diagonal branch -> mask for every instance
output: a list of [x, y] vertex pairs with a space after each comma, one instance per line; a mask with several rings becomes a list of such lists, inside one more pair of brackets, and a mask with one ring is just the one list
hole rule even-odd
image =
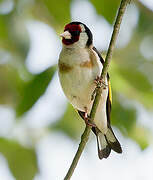
[[[105, 80], [108, 70], [111, 60], [113, 52], [115, 45], [116, 40], [119, 32], [121, 22], [127, 5], [130, 1], [131, 0], [121, 0], [121, 3], [118, 12], [117, 17], [115, 22], [113, 31], [111, 39], [107, 53], [105, 60], [105, 61], [101, 75], [102, 80]], [[64, 179], [65, 180], [70, 180], [71, 176], [72, 176], [75, 169], [82, 153], [87, 142], [89, 138], [91, 127], [92, 126], [86, 126], [86, 127], [81, 137], [81, 141], [80, 143], [77, 151], [70, 167]], [[93, 122], [100, 99], [102, 92], [104, 87], [101, 87], [96, 89], [96, 94], [91, 111], [90, 115], [91, 119], [91, 122]]]

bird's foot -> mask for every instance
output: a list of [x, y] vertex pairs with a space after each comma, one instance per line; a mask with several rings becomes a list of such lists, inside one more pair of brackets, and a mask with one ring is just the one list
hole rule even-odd
[[94, 123], [90, 122], [90, 118], [88, 116], [86, 112], [85, 113], [84, 120], [86, 124], [87, 125], [92, 127], [96, 127], [96, 125]]
[[[96, 83], [96, 88], [101, 88], [102, 86], [105, 90], [108, 86], [100, 76], [97, 76], [94, 81], [95, 85]], [[93, 93], [94, 93], [94, 92], [93, 91]]]
[[94, 123], [90, 122], [90, 118], [86, 118], [84, 119], [86, 124], [87, 125], [92, 127], [96, 127], [96, 125]]

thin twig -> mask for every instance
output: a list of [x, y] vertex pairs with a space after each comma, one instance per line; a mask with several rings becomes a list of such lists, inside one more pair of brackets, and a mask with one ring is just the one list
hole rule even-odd
[[[116, 43], [117, 36], [119, 32], [121, 22], [127, 5], [129, 2], [129, 0], [122, 0], [120, 6], [117, 16], [114, 26], [114, 27], [111, 39], [107, 53], [105, 61], [101, 75], [102, 80], [105, 80], [108, 70], [112, 56], [113, 50], [115, 46], [115, 41]], [[81, 141], [80, 143], [77, 151], [70, 167], [64, 179], [65, 180], [70, 180], [71, 177], [77, 165], [81, 155], [87, 142], [88, 141], [91, 128], [91, 126], [86, 126], [86, 127], [81, 137]], [[99, 87], [101, 88], [97, 88], [96, 93], [95, 99], [93, 103], [90, 115], [91, 119], [91, 122], [93, 122], [100, 99], [102, 92], [102, 91], [104, 87]]]

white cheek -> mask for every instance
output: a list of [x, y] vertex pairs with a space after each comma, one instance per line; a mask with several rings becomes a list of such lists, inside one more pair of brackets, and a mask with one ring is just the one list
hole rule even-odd
[[84, 32], [82, 33], [80, 33], [80, 41], [85, 43], [86, 44], [88, 40], [88, 37], [86, 33]]
[[74, 44], [78, 46], [81, 48], [87, 47], [86, 46], [86, 44], [88, 40], [88, 37], [86, 33], [84, 32], [82, 33], [80, 33], [79, 41], [78, 41]]

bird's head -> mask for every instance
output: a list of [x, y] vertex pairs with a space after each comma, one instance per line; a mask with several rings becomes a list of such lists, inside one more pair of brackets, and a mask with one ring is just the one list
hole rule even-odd
[[72, 22], [68, 24], [67, 24], [64, 29], [64, 32], [60, 35], [62, 38], [62, 42], [64, 46], [74, 46], [85, 47], [87, 46], [88, 48], [91, 44], [92, 46], [93, 39], [92, 34], [88, 27], [84, 24], [80, 22]]

